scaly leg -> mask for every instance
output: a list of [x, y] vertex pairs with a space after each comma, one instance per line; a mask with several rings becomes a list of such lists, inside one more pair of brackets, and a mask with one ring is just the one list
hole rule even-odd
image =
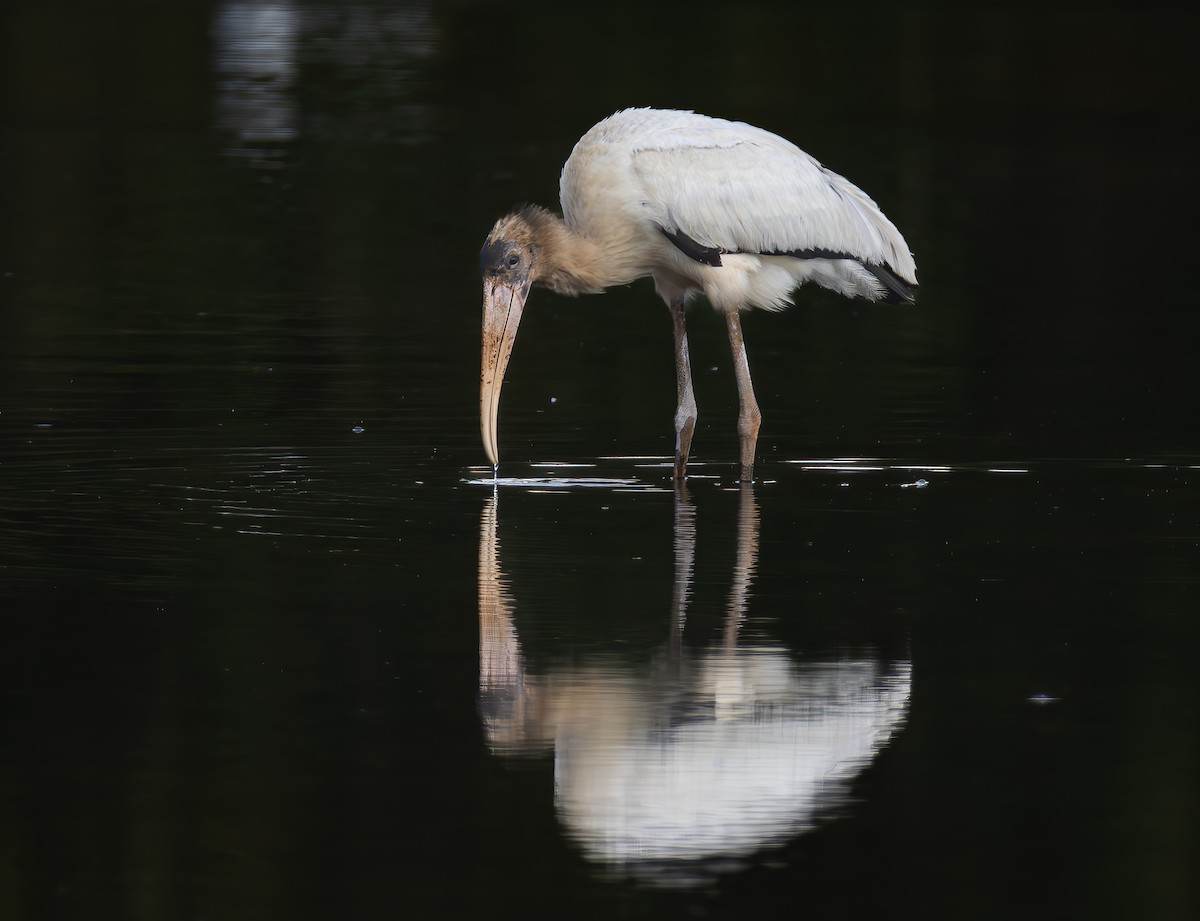
[[668, 303], [673, 318], [677, 388], [677, 408], [674, 419], [676, 435], [674, 470], [674, 480], [681, 481], [686, 478], [686, 469], [697, 418], [697, 408], [692, 385], [689, 353], [685, 321], [685, 299], [682, 293], [671, 298]]
[[753, 482], [753, 470], [757, 440], [761, 422], [761, 413], [755, 398], [738, 311], [734, 310], [727, 313], [727, 326], [737, 381], [740, 406], [738, 424], [741, 452], [741, 481], [745, 483]]

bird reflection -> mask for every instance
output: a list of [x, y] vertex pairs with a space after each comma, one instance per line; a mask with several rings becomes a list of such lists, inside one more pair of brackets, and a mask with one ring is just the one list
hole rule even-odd
[[676, 487], [674, 517], [674, 584], [668, 642], [653, 666], [613, 658], [536, 673], [528, 672], [513, 619], [514, 603], [500, 563], [497, 495], [488, 500], [482, 513], [479, 570], [480, 656], [480, 712], [489, 748], [500, 756], [553, 753], [556, 810], [562, 824], [590, 860], [636, 873], [675, 878], [783, 843], [816, 825], [816, 818], [845, 801], [848, 782], [862, 770], [904, 721], [911, 684], [910, 662], [883, 663], [867, 657], [798, 659], [778, 643], [740, 638], [758, 558], [760, 515], [753, 488], [743, 485], [739, 497], [736, 563], [720, 639], [704, 650], [684, 648], [682, 640], [693, 583], [697, 512], [684, 484]]

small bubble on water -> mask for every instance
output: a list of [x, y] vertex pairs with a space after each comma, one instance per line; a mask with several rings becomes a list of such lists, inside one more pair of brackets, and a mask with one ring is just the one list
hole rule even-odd
[[362, 424], [358, 424], [352, 427], [351, 431], [356, 434], [361, 434], [365, 432], [365, 428]]

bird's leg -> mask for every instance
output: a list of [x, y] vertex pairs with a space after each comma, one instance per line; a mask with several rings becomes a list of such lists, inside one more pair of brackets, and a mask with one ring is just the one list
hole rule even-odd
[[734, 362], [740, 405], [738, 423], [741, 452], [741, 482], [752, 482], [756, 445], [761, 422], [761, 413], [754, 394], [738, 310], [732, 310], [726, 314], [729, 339]]
[[677, 385], [677, 408], [674, 419], [676, 435], [674, 470], [674, 478], [680, 481], [686, 478], [686, 468], [697, 419], [697, 409], [692, 384], [689, 353], [685, 321], [685, 297], [680, 293], [667, 302], [673, 318]]

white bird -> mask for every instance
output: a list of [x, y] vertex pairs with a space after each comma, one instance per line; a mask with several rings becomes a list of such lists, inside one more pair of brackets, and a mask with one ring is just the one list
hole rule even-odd
[[497, 426], [500, 391], [530, 287], [540, 284], [566, 295], [596, 293], [649, 275], [673, 316], [677, 381], [674, 477], [684, 479], [697, 418], [685, 324], [685, 305], [698, 292], [725, 316], [738, 385], [741, 479], [751, 482], [761, 415], [753, 390], [739, 316], [744, 308], [783, 309], [797, 286], [809, 281], [851, 297], [911, 304], [917, 287], [915, 263], [903, 236], [866, 193], [788, 141], [761, 128], [684, 111], [638, 108], [622, 110], [596, 124], [577, 142], [562, 171], [560, 183], [561, 218], [538, 206], [526, 206], [498, 220], [480, 252], [484, 294], [480, 409], [482, 440], [492, 466], [498, 465]]

